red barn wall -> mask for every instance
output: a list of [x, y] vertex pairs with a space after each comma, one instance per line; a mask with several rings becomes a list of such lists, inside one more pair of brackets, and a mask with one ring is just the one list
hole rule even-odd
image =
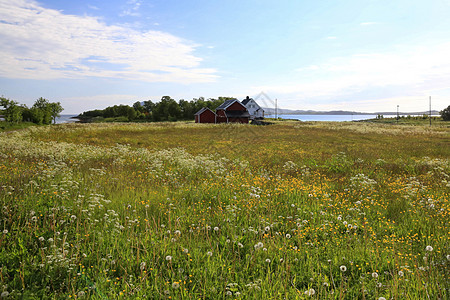
[[234, 102], [231, 106], [227, 107], [226, 111], [246, 111], [246, 108], [241, 104], [237, 102]]

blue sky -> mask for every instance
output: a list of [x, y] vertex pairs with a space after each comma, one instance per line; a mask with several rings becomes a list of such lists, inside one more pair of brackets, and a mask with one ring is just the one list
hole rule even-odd
[[414, 1], [393, 0], [263, 1], [230, 1], [112, 0], [108, 1], [16, 0], [0, 0], [0, 95], [30, 105], [39, 97], [61, 102], [67, 114], [93, 109], [101, 109], [113, 104], [127, 104], [147, 100], [158, 101], [166, 94], [177, 100], [204, 97], [233, 96], [241, 99], [248, 95], [254, 98], [263, 91], [270, 99], [260, 99], [268, 107], [276, 97], [280, 107], [293, 109], [375, 111], [396, 111], [397, 104], [405, 112], [428, 110], [428, 97], [432, 96], [432, 109], [441, 110], [450, 105], [450, 0]]

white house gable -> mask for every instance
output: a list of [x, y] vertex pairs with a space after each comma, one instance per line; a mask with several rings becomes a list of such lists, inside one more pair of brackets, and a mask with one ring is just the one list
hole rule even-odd
[[263, 118], [264, 116], [264, 110], [258, 105], [254, 99], [248, 97], [241, 102], [241, 103], [245, 105], [250, 115], [251, 120], [252, 119], [259, 118]]

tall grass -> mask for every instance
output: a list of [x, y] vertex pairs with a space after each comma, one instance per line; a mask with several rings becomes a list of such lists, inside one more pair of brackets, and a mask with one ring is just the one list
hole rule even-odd
[[14, 298], [66, 298], [114, 299], [129, 298], [214, 299], [231, 298], [256, 299], [302, 298], [323, 299], [444, 299], [448, 298], [450, 253], [448, 231], [450, 188], [450, 145], [448, 129], [413, 127], [398, 135], [396, 126], [391, 132], [383, 125], [360, 125], [286, 122], [270, 126], [256, 127], [245, 125], [196, 125], [191, 123], [133, 124], [69, 124], [47, 127], [37, 127], [0, 135], [0, 279], [3, 296]]

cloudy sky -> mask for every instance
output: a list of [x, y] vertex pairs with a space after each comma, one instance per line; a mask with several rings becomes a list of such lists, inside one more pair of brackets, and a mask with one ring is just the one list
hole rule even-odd
[[202, 0], [183, 1], [163, 0], [79, 0], [75, 1], [55, 0], [0, 0], [0, 95], [31, 106], [38, 97], [61, 102], [67, 115], [93, 109], [101, 109], [113, 104], [131, 104], [137, 101], [151, 100], [155, 102], [168, 95], [175, 99], [212, 98], [227, 96], [242, 98], [248, 95], [254, 98], [263, 91], [268, 97], [261, 100], [269, 106], [275, 98], [282, 108], [319, 110], [396, 111], [397, 104], [403, 112], [428, 110], [428, 97], [432, 96], [432, 109], [441, 110], [450, 104], [450, 0], [332, 0], [272, 1], [256, 0], [224, 1]]

